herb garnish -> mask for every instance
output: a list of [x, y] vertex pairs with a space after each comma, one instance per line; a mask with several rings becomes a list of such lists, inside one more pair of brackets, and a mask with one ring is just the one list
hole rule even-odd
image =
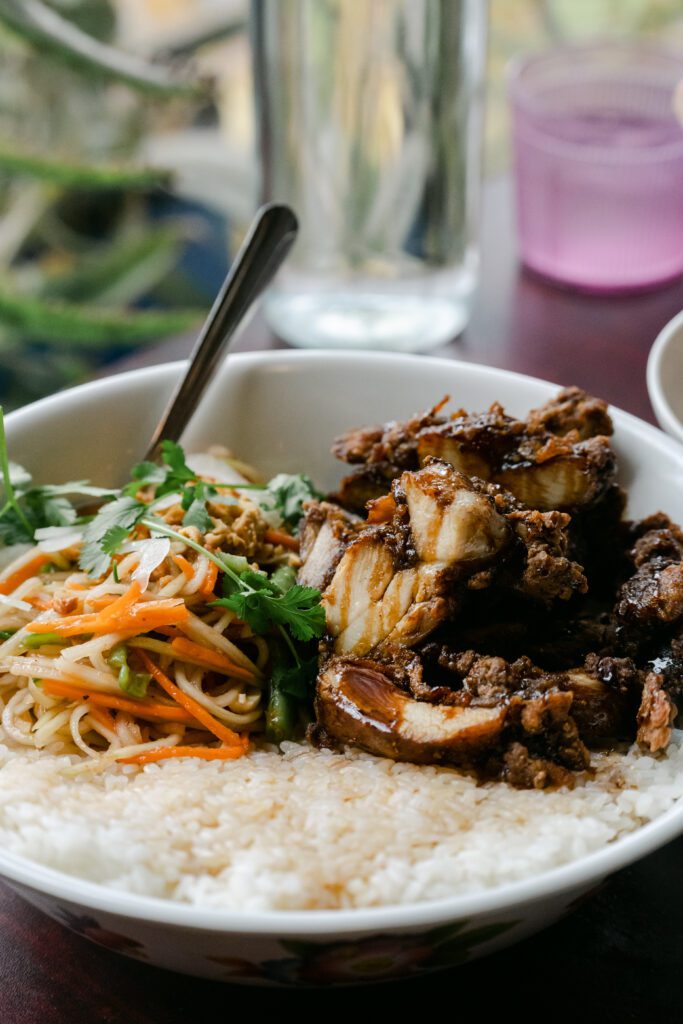
[[2, 481], [2, 489], [0, 495], [0, 543], [7, 545], [34, 542], [35, 530], [46, 527], [70, 526], [83, 521], [68, 496], [76, 495], [99, 498], [113, 497], [117, 492], [89, 485], [86, 481], [76, 481], [61, 485], [33, 486], [31, 475], [22, 467], [9, 461], [5, 433], [3, 412], [0, 406], [0, 466]]
[[266, 490], [274, 497], [274, 507], [281, 515], [285, 526], [292, 530], [296, 529], [303, 515], [303, 503], [310, 500], [322, 499], [323, 495], [317, 491], [310, 477], [304, 473], [295, 475], [280, 473], [268, 482]]
[[[266, 485], [247, 483], [207, 483], [188, 467], [181, 446], [169, 441], [162, 443], [162, 465], [144, 461], [133, 467], [131, 483], [118, 492], [90, 486], [85, 480], [57, 486], [33, 487], [29, 473], [9, 461], [2, 412], [0, 407], [0, 471], [3, 485], [0, 494], [0, 545], [33, 541], [36, 528], [84, 524], [84, 540], [79, 561], [80, 567], [94, 577], [105, 575], [112, 568], [112, 557], [139, 525], [151, 533], [178, 541], [212, 561], [222, 574], [223, 597], [211, 603], [231, 610], [258, 634], [270, 634], [271, 664], [270, 700], [267, 716], [269, 735], [280, 740], [293, 732], [285, 723], [297, 719], [301, 703], [308, 700], [317, 665], [313, 641], [325, 631], [325, 614], [319, 590], [298, 585], [294, 568], [282, 565], [271, 575], [252, 569], [245, 557], [212, 551], [181, 533], [153, 513], [158, 500], [169, 494], [176, 494], [184, 511], [183, 526], [196, 526], [204, 534], [212, 528], [213, 520], [206, 509], [207, 501], [219, 497], [219, 489], [263, 491], [265, 507], [277, 510], [288, 528], [295, 529], [302, 515], [304, 502], [321, 496], [307, 475], [278, 474]], [[144, 696], [150, 678], [129, 668], [125, 644], [113, 649], [108, 662], [119, 671], [119, 686], [132, 696]], [[90, 496], [104, 500], [96, 515], [81, 517], [68, 496]], [[148, 503], [135, 496], [146, 487], [154, 488], [154, 499]], [[11, 632], [4, 632], [0, 639], [6, 639]]]

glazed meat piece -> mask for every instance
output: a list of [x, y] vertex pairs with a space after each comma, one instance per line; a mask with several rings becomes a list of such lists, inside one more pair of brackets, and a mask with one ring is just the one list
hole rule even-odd
[[526, 420], [527, 430], [531, 433], [549, 432], [561, 436], [575, 432], [578, 439], [583, 440], [600, 435], [609, 436], [613, 433], [613, 424], [608, 412], [607, 403], [588, 394], [580, 388], [573, 386], [564, 389], [554, 398], [541, 407], [530, 412]]
[[349, 657], [329, 659], [318, 677], [315, 702], [316, 717], [315, 740], [337, 746], [352, 744], [377, 755], [418, 763], [446, 763], [467, 766], [486, 757], [499, 742], [506, 716], [505, 707], [473, 708], [438, 705], [417, 701], [396, 686], [391, 677], [391, 669], [384, 664], [366, 659]]
[[[454, 652], [449, 647], [430, 644], [423, 651], [423, 674], [411, 674], [408, 685], [418, 699], [478, 706], [492, 706], [502, 701], [511, 701], [513, 697], [526, 702], [548, 693], [561, 692], [572, 696], [571, 713], [583, 741], [593, 743], [623, 735], [626, 727], [630, 688], [642, 689], [642, 675], [631, 662], [622, 659], [618, 666], [620, 676], [608, 659], [599, 660], [592, 656], [583, 666], [560, 672], [548, 672], [535, 665], [526, 656], [509, 663], [500, 656], [482, 656], [473, 651]], [[435, 687], [428, 684], [423, 676], [428, 680], [438, 679], [441, 685]]]
[[674, 622], [683, 616], [683, 562], [673, 562], [668, 559], [657, 556], [641, 565], [634, 574], [621, 588], [616, 607], [616, 614], [619, 621], [625, 627], [631, 626], [638, 627], [641, 632], [646, 632], [649, 627], [655, 628]]
[[[439, 703], [417, 700], [396, 685], [391, 664], [353, 657], [331, 658], [324, 666], [318, 678], [315, 702], [317, 724], [311, 733], [315, 742], [336, 746], [351, 744], [377, 755], [419, 763], [444, 763], [477, 770], [486, 777], [504, 777], [514, 785], [539, 787], [570, 782], [569, 772], [589, 768], [589, 754], [570, 715], [572, 693], [551, 689], [529, 695], [513, 694], [489, 703]], [[520, 756], [533, 761], [534, 771], [520, 772]]]
[[404, 423], [393, 422], [380, 427], [354, 429], [337, 438], [332, 448], [336, 457], [361, 467], [343, 480], [335, 500], [359, 513], [368, 501], [381, 496], [401, 471], [419, 468], [431, 456], [447, 461], [464, 474], [496, 482], [507, 488], [529, 507], [544, 511], [580, 508], [595, 503], [613, 482], [615, 471], [614, 456], [608, 440], [613, 428], [605, 403], [576, 388], [566, 388], [544, 406], [531, 412], [525, 422], [506, 415], [502, 406], [496, 403], [485, 414], [469, 415], [462, 410], [447, 419], [438, 414], [444, 402]]
[[664, 514], [660, 512], [636, 523], [629, 524], [629, 538], [633, 546], [628, 554], [635, 567], [639, 567], [657, 557], [675, 561], [683, 561], [683, 531]]
[[[549, 605], [558, 600], [567, 600], [576, 594], [584, 594], [587, 589], [587, 581], [580, 565], [568, 557], [570, 545], [570, 516], [565, 513], [530, 510], [499, 485], [487, 483], [475, 477], [470, 480], [473, 490], [492, 497], [496, 511], [510, 524], [513, 543], [504, 560], [497, 562], [495, 566], [470, 578], [467, 585], [471, 589], [481, 589], [495, 582], [498, 589], [507, 588], [536, 602]], [[393, 493], [374, 500], [368, 504], [368, 524], [389, 523], [396, 516], [397, 507]]]
[[649, 650], [661, 647], [667, 635], [680, 630], [679, 624], [683, 616], [683, 532], [660, 513], [639, 523], [631, 524], [629, 530], [632, 546], [627, 556], [632, 568], [632, 573], [619, 589], [615, 609], [615, 617], [617, 624], [617, 644], [623, 652], [636, 657], [646, 655]]
[[415, 470], [419, 468], [417, 453], [417, 436], [422, 429], [445, 422], [445, 418], [438, 414], [448, 400], [447, 396], [428, 412], [417, 414], [406, 422], [392, 421], [383, 425], [369, 428], [354, 428], [339, 436], [333, 443], [332, 452], [336, 458], [351, 464], [360, 464], [359, 468], [342, 480], [338, 493], [332, 497], [342, 505], [354, 511], [362, 512], [367, 502], [384, 494], [388, 491], [392, 481], [405, 470]]
[[511, 541], [511, 530], [489, 496], [478, 492], [469, 481], [446, 464], [434, 462], [417, 472], [405, 472], [393, 485], [395, 511], [391, 522], [365, 527], [347, 547], [323, 596], [328, 628], [336, 654], [351, 653], [364, 655], [383, 644], [400, 643], [408, 647], [420, 641], [456, 608], [458, 598], [454, 586], [490, 564]]
[[664, 684], [664, 676], [651, 671], [647, 676], [643, 690], [641, 703], [637, 715], [638, 730], [637, 735], [638, 742], [652, 753], [665, 749], [669, 744], [673, 724], [677, 714], [677, 708], [670, 695], [666, 690]]
[[545, 670], [560, 671], [583, 663], [590, 652], [608, 653], [614, 646], [614, 627], [611, 615], [594, 606], [590, 600], [567, 602], [566, 607], [558, 604], [543, 606], [495, 586], [477, 593], [468, 593], [466, 602], [456, 620], [444, 623], [429, 639], [450, 648], [473, 649], [488, 655], [497, 654], [511, 662], [525, 655]]
[[527, 506], [542, 511], [576, 509], [596, 503], [613, 483], [616, 471], [615, 457], [607, 437], [599, 436], [581, 440], [576, 433], [559, 436], [546, 431], [529, 432], [525, 423], [508, 416], [496, 402], [486, 414], [458, 416], [444, 425], [422, 429], [418, 439], [418, 455], [421, 462], [432, 456], [448, 462], [462, 473], [500, 484]]
[[511, 494], [496, 484], [488, 484], [474, 478], [474, 486], [493, 497], [496, 509], [507, 519], [518, 542], [518, 547], [523, 560], [521, 568], [513, 567], [514, 577], [507, 583], [515, 591], [542, 603], [549, 604], [559, 599], [567, 600], [576, 594], [584, 594], [587, 589], [587, 582], [581, 565], [569, 558], [570, 539], [569, 528], [571, 519], [568, 514], [556, 511], [543, 512], [527, 508]]
[[350, 541], [358, 534], [364, 523], [360, 518], [346, 512], [338, 506], [325, 501], [315, 502], [311, 501], [304, 504], [304, 520], [300, 532], [300, 555], [303, 564], [298, 574], [298, 581], [301, 585], [314, 587], [322, 591], [330, 581], [339, 562]]
[[438, 414], [449, 399], [446, 397], [426, 413], [417, 414], [407, 421], [403, 422], [391, 421], [381, 426], [354, 428], [337, 437], [333, 442], [332, 453], [338, 459], [353, 464], [378, 465], [393, 465], [397, 471], [417, 468], [417, 437], [422, 429], [445, 422], [445, 418]]

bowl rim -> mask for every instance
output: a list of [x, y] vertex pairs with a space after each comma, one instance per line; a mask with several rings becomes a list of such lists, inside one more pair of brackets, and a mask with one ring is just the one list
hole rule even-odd
[[681, 340], [683, 344], [683, 310], [665, 324], [658, 334], [653, 344], [648, 357], [646, 373], [647, 388], [649, 397], [658, 421], [663, 429], [671, 436], [678, 440], [683, 442], [683, 423], [674, 412], [668, 400], [662, 381], [662, 368], [665, 355], [677, 335], [681, 334]]
[[[344, 935], [416, 929], [448, 921], [512, 911], [516, 905], [539, 903], [601, 882], [605, 877], [653, 851], [683, 833], [683, 797], [667, 811], [602, 848], [531, 877], [478, 892], [422, 902], [375, 907], [314, 910], [233, 910], [202, 906], [127, 892], [83, 879], [0, 849], [0, 877], [19, 886], [87, 909], [146, 923], [225, 934], [326, 936], [339, 939]], [[351, 352], [287, 349], [234, 354], [230, 359], [257, 366], [272, 362], [358, 363], [401, 363], [410, 368], [426, 362], [448, 374], [459, 373], [482, 375], [493, 382], [512, 379], [554, 389], [560, 385], [525, 374], [454, 359], [379, 352]], [[48, 411], [64, 402], [123, 386], [135, 379], [136, 387], [165, 376], [171, 384], [186, 363], [178, 360], [106, 377], [47, 397], [7, 415], [8, 433], [38, 412]], [[679, 460], [683, 470], [683, 449], [662, 431], [618, 407], [609, 406], [617, 425], [628, 425], [649, 440], [652, 445]], [[683, 312], [673, 320], [683, 324]]]

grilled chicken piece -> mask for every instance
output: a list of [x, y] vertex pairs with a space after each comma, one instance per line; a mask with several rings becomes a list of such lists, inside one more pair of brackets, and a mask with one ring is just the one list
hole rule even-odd
[[332, 451], [336, 458], [351, 464], [359, 464], [360, 468], [343, 479], [339, 491], [333, 498], [345, 507], [360, 512], [364, 509], [367, 502], [383, 495], [388, 491], [392, 481], [405, 470], [417, 470], [419, 466], [417, 454], [417, 436], [423, 428], [446, 422], [438, 413], [448, 400], [448, 396], [427, 412], [418, 414], [405, 422], [392, 421], [381, 426], [351, 429], [334, 440]]
[[454, 608], [453, 584], [489, 564], [510, 541], [511, 531], [504, 518], [496, 512], [492, 498], [477, 491], [467, 479], [447, 465], [436, 461], [417, 472], [404, 472], [392, 487], [396, 510], [390, 523], [367, 527], [348, 545], [323, 596], [328, 629], [334, 640], [334, 652], [364, 655], [384, 643], [412, 646], [434, 629]]
[[[582, 566], [568, 557], [570, 542], [569, 529], [571, 518], [568, 514], [554, 511], [544, 512], [528, 509], [498, 485], [484, 482], [475, 478], [471, 481], [475, 490], [493, 497], [497, 511], [506, 518], [517, 541], [519, 558], [509, 559], [505, 570], [496, 577], [497, 583], [547, 606], [558, 600], [567, 600], [576, 594], [586, 594], [587, 582]], [[391, 522], [398, 511], [394, 495], [390, 493], [367, 503], [367, 523], [373, 525]], [[481, 588], [491, 581], [479, 574], [470, 580], [468, 586]]]
[[303, 563], [298, 574], [298, 581], [301, 585], [314, 587], [322, 591], [330, 581], [338, 564], [351, 540], [358, 534], [364, 523], [360, 518], [346, 512], [338, 506], [325, 501], [317, 502], [311, 501], [304, 504], [304, 522], [300, 532], [300, 556]]
[[556, 396], [541, 407], [530, 412], [526, 420], [527, 430], [531, 433], [548, 432], [562, 436], [574, 431], [578, 439], [585, 440], [599, 435], [610, 436], [613, 432], [613, 424], [608, 412], [607, 403], [591, 396], [578, 387], [573, 386], [564, 389]]
[[335, 746], [352, 744], [377, 755], [417, 763], [440, 763], [480, 769], [485, 775], [504, 777], [514, 785], [540, 788], [548, 784], [572, 783], [569, 771], [579, 771], [589, 767], [589, 755], [570, 716], [573, 694], [553, 690], [526, 698], [516, 693], [488, 705], [441, 703], [416, 700], [396, 685], [391, 664], [352, 657], [330, 658], [318, 677], [315, 702], [317, 724], [312, 731], [313, 740]]
[[615, 475], [614, 457], [607, 439], [613, 429], [606, 404], [575, 387], [562, 389], [554, 399], [530, 413], [525, 422], [508, 416], [496, 402], [486, 414], [470, 415], [460, 411], [447, 420], [438, 414], [444, 402], [404, 423], [392, 422], [380, 427], [351, 429], [336, 440], [332, 450], [337, 458], [360, 467], [344, 479], [334, 499], [354, 511], [362, 511], [366, 503], [385, 494], [392, 480], [405, 470], [416, 470], [430, 455], [449, 462], [466, 475], [501, 483], [529, 507], [543, 511], [575, 509], [593, 504], [607, 490]]
[[318, 677], [315, 705], [317, 725], [316, 739], [337, 744], [352, 744], [377, 755], [417, 763], [447, 763], [466, 766], [485, 757], [499, 742], [506, 716], [506, 707], [472, 708], [432, 704], [415, 700], [397, 687], [387, 673], [387, 666], [373, 661], [355, 658], [331, 658]]
[[460, 416], [444, 425], [423, 429], [418, 438], [418, 454], [421, 464], [429, 457], [436, 457], [448, 462], [462, 473], [500, 484], [528, 507], [542, 511], [575, 509], [596, 503], [614, 481], [616, 462], [608, 438], [601, 436], [580, 440], [572, 433], [562, 437], [544, 431], [530, 433], [525, 424], [506, 415], [500, 405], [494, 404], [487, 414]]

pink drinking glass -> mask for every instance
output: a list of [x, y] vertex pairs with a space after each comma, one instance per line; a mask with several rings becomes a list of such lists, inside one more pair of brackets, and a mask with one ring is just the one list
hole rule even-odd
[[674, 114], [673, 99], [676, 86], [683, 77], [683, 60], [670, 53], [638, 44], [610, 43], [567, 47], [512, 63], [508, 87], [512, 110], [518, 230], [522, 261], [532, 270], [570, 286], [599, 292], [646, 289], [683, 274], [683, 128]]

